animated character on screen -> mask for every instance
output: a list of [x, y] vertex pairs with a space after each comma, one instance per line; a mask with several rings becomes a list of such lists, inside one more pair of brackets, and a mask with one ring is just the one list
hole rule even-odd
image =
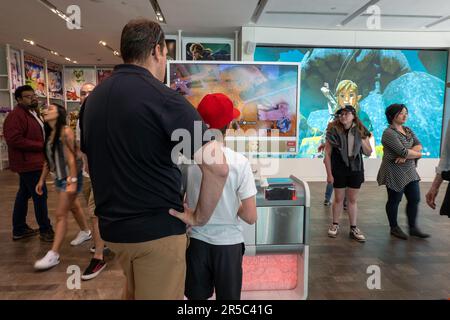
[[[366, 112], [360, 109], [359, 102], [363, 96], [358, 94], [358, 87], [356, 83], [351, 80], [343, 80], [338, 83], [336, 90], [335, 96], [333, 96], [328, 87], [327, 83], [320, 89], [328, 101], [328, 108], [330, 115], [330, 120], [334, 119], [332, 115], [339, 109], [344, 108], [347, 104], [355, 108], [357, 113], [358, 117], [366, 128], [371, 132], [373, 132], [373, 127], [369, 117]], [[373, 134], [370, 138], [370, 140], [373, 152], [370, 157], [376, 157], [375, 150], [375, 142]], [[323, 143], [319, 147], [319, 152], [323, 151]]]
[[322, 92], [329, 102], [328, 103], [328, 108], [331, 116], [340, 108], [350, 105], [356, 109], [358, 118], [362, 121], [364, 125], [369, 131], [374, 131], [370, 120], [366, 112], [365, 112], [360, 109], [359, 102], [363, 96], [358, 94], [358, 87], [356, 83], [351, 80], [343, 80], [338, 83], [334, 97], [328, 88], [328, 84], [326, 82], [321, 89]]
[[192, 60], [213, 60], [212, 55], [212, 50], [208, 48], [204, 48], [203, 44], [198, 43], [194, 43], [190, 46], [189, 50], [191, 54], [192, 58]]
[[192, 56], [192, 60], [214, 60], [231, 61], [231, 48], [228, 44], [218, 50], [214, 51], [210, 48], [205, 47], [202, 43], [194, 43], [190, 45], [188, 55]]
[[281, 102], [274, 105], [268, 107], [260, 105], [258, 105], [258, 120], [263, 121], [273, 121], [271, 128], [274, 129], [279, 129], [281, 133], [287, 133], [291, 128], [291, 121], [289, 111], [289, 104], [285, 102]]

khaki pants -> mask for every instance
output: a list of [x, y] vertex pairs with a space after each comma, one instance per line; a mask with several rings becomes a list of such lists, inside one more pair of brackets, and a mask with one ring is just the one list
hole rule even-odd
[[95, 202], [92, 188], [91, 179], [86, 177], [83, 177], [83, 194], [86, 200], [88, 209], [89, 218], [91, 218], [95, 217]]
[[185, 256], [187, 245], [187, 237], [185, 233], [181, 235], [174, 235], [151, 241], [139, 243], [112, 243], [108, 242], [107, 244], [115, 253], [126, 277], [128, 296], [134, 297], [137, 300], [182, 300], [184, 297], [184, 293], [186, 269]]

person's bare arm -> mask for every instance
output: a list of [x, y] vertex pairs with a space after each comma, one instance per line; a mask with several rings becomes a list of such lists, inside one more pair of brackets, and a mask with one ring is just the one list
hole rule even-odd
[[252, 197], [245, 199], [241, 201], [241, 205], [238, 211], [238, 216], [247, 223], [251, 225], [255, 223], [257, 219], [256, 201], [256, 197], [252, 195]]
[[370, 144], [370, 138], [368, 137], [364, 137], [366, 138], [362, 139], [362, 146], [363, 154], [367, 156], [370, 156], [372, 153], [372, 148]]
[[324, 162], [326, 170], [327, 176], [327, 183], [333, 183], [334, 181], [331, 168], [331, 154], [332, 148], [331, 144], [327, 141], [325, 145], [325, 153]]
[[415, 151], [420, 152], [424, 149], [423, 148], [421, 144], [420, 144], [413, 146], [411, 149]]
[[173, 209], [168, 210], [170, 214], [178, 218], [188, 225], [195, 226], [201, 226], [206, 224], [209, 220], [219, 201], [222, 194], [225, 183], [228, 176], [229, 169], [225, 157], [221, 148], [221, 144], [215, 141], [211, 141], [200, 149], [194, 154], [194, 159], [198, 165], [202, 173], [202, 178], [197, 206], [195, 210], [184, 205], [184, 212], [178, 212]]
[[435, 200], [438, 194], [439, 190], [440, 187], [443, 181], [441, 174], [436, 174], [436, 175], [432, 184], [429, 190], [426, 195], [426, 201], [429, 207], [435, 210], [436, 206]]
[[[63, 129], [63, 148], [65, 156], [69, 170], [70, 178], [77, 178], [78, 175], [76, 163], [75, 136], [72, 129], [68, 126]], [[75, 193], [77, 188], [77, 182], [73, 183], [68, 179], [67, 183], [66, 192], [71, 193]]]
[[49, 172], [48, 164], [47, 161], [44, 161], [43, 169], [39, 180], [38, 183], [35, 188], [35, 191], [38, 195], [42, 195], [43, 193], [43, 187], [46, 179]]

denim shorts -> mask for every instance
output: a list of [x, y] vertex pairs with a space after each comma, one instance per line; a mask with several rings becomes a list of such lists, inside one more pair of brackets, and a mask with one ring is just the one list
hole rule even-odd
[[[67, 178], [63, 179], [55, 179], [55, 185], [56, 189], [60, 192], [66, 192], [67, 180]], [[77, 177], [77, 188], [76, 192], [77, 194], [81, 192], [83, 185], [83, 177], [82, 172], [80, 172]]]

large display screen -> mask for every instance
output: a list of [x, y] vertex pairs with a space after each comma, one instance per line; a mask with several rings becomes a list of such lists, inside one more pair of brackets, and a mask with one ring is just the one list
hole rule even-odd
[[301, 63], [301, 90], [298, 135], [298, 154], [289, 157], [308, 158], [320, 156], [317, 152], [328, 123], [332, 119], [330, 115], [340, 106], [350, 104], [355, 107], [361, 120], [374, 135], [376, 148], [376, 157], [382, 157], [381, 139], [384, 129], [388, 126], [384, 111], [391, 103], [404, 103], [409, 110], [409, 117], [406, 124], [416, 133], [424, 148], [425, 157], [437, 159], [440, 155], [441, 136], [448, 58], [448, 50], [443, 50], [340, 48], [286, 47], [257, 46], [254, 55], [254, 61], [280, 61]]
[[263, 154], [291, 153], [295, 155], [297, 152], [299, 91], [300, 71], [300, 63], [265, 63], [223, 62], [197, 61], [193, 62], [179, 61], [168, 61], [168, 85], [182, 94], [196, 107], [205, 95], [211, 93], [222, 93], [226, 95], [232, 100], [235, 107], [240, 110], [240, 117], [233, 122], [233, 130], [229, 130], [226, 137], [227, 144], [236, 150], [244, 152], [257, 152]]

